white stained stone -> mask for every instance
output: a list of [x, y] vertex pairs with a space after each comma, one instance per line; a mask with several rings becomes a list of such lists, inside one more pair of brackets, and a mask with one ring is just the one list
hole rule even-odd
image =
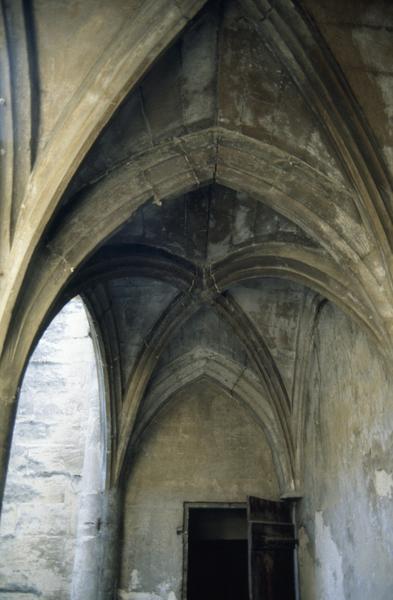
[[389, 473], [382, 469], [380, 469], [375, 471], [374, 478], [375, 489], [378, 496], [381, 497], [392, 498], [393, 490], [393, 477], [391, 473]]
[[332, 536], [329, 525], [325, 525], [322, 511], [315, 514], [315, 541], [316, 551], [319, 567], [319, 571], [317, 579], [318, 583], [318, 600], [345, 600], [343, 571], [342, 564], [342, 557]]

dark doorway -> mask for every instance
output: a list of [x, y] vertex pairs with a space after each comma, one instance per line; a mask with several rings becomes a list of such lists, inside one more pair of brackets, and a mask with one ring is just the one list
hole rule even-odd
[[249, 552], [249, 574], [250, 600], [296, 600], [295, 553], [296, 542], [294, 525], [292, 521], [291, 506], [288, 501], [271, 501], [253, 497], [248, 498], [248, 530]]
[[247, 532], [247, 512], [245, 508], [195, 507], [188, 507], [188, 552], [187, 575], [187, 600], [248, 600], [249, 596], [248, 587], [248, 555]]

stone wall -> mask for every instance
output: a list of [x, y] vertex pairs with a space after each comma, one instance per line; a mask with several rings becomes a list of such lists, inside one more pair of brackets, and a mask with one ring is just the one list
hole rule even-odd
[[248, 494], [278, 499], [279, 489], [270, 449], [260, 428], [243, 406], [235, 398], [231, 398], [208, 380], [202, 380], [176, 393], [168, 407], [146, 432], [133, 463], [126, 488], [123, 533], [123, 550], [120, 598], [124, 600], [181, 600], [183, 538], [176, 531], [183, 526], [183, 501], [245, 502]]
[[86, 314], [81, 299], [75, 299], [66, 305], [49, 326], [39, 343], [29, 363], [24, 379], [20, 397], [7, 480], [0, 532], [0, 598], [6, 600], [30, 600], [40, 597], [50, 600], [68, 600], [70, 595], [76, 539], [79, 493], [83, 486], [82, 477], [88, 421], [92, 432], [92, 415], [97, 414], [98, 398], [98, 387], [95, 355]]
[[393, 549], [393, 465], [392, 452], [393, 430], [393, 414], [391, 409], [392, 379], [372, 342], [336, 308], [329, 304], [322, 309], [316, 330], [308, 391], [308, 408], [305, 456], [305, 489], [299, 512], [300, 564], [302, 600], [367, 600], [371, 599], [390, 600], [393, 596], [393, 573], [391, 568]]
[[[301, 600], [391, 599], [393, 592], [393, 578], [390, 567], [393, 550], [393, 466], [391, 456], [393, 418], [389, 408], [392, 380], [373, 342], [339, 310], [327, 302], [321, 309], [315, 331], [307, 389], [307, 410], [305, 436], [304, 495], [298, 510]], [[50, 600], [95, 597], [99, 578], [93, 550], [89, 555], [92, 562], [86, 563], [86, 546], [96, 525], [86, 528], [89, 517], [84, 511], [93, 497], [95, 513], [100, 516], [100, 472], [98, 389], [95, 356], [82, 303], [77, 299], [66, 306], [48, 328], [31, 359], [21, 393], [1, 525], [0, 548], [0, 598], [6, 600], [29, 600], [40, 597]], [[244, 502], [248, 494], [277, 499], [280, 493], [272, 455], [264, 434], [242, 403], [205, 378], [176, 392], [172, 400], [144, 434], [132, 460], [125, 488], [122, 536], [122, 550], [119, 596], [120, 600], [181, 600], [183, 538], [176, 530], [182, 526], [184, 501]]]

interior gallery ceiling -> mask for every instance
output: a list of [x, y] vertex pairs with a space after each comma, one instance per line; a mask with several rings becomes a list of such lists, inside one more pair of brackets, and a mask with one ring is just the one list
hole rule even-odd
[[296, 4], [290, 0], [157, 1], [105, 3], [97, 17], [94, 0], [62, 8], [61, 31], [51, 2], [11, 3], [1, 20], [7, 44], [3, 51], [1, 122], [3, 147], [1, 159], [1, 267], [0, 326], [4, 458], [9, 448], [9, 425], [21, 375], [33, 347], [50, 318], [71, 296], [82, 294], [100, 333], [110, 384], [111, 480], [118, 481], [142, 433], [174, 391], [194, 379], [209, 378], [240, 398], [272, 439], [282, 493], [293, 493], [301, 487], [304, 384], [310, 333], [321, 303], [332, 300], [372, 337], [386, 357], [391, 357], [393, 326], [392, 244], [393, 106], [393, 48], [387, 37], [393, 22], [393, 6], [387, 1], [385, 11], [376, 10], [366, 1], [348, 3], [308, 0]]

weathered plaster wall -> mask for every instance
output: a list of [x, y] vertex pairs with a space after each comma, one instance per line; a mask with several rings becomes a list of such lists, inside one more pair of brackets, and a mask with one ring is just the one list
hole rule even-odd
[[358, 0], [354, 2], [342, 2], [338, 0], [304, 0], [305, 7], [312, 15], [340, 65], [378, 140], [388, 167], [393, 173], [393, 130], [392, 126], [393, 114], [393, 45], [391, 39], [393, 23], [393, 4], [388, 0]]
[[290, 397], [293, 391], [293, 382], [296, 357], [296, 348], [298, 332], [298, 325], [305, 293], [305, 287], [293, 283], [273, 278], [245, 282], [232, 288], [232, 295], [252, 321], [258, 331], [266, 342], [274, 358], [286, 385], [287, 392]]
[[245, 501], [247, 494], [278, 498], [279, 492], [270, 449], [262, 432], [250, 415], [235, 399], [229, 397], [208, 380], [203, 379], [178, 392], [168, 407], [146, 433], [132, 467], [125, 494], [124, 541], [119, 598], [126, 600], [181, 600], [182, 536], [175, 532], [183, 524], [183, 501]]
[[[239, 2], [213, 2], [207, 4], [174, 44], [157, 62], [124, 101], [114, 115], [113, 119], [102, 132], [84, 161], [72, 185], [74, 191], [126, 159], [160, 142], [215, 125], [243, 133], [255, 139], [273, 144], [308, 163], [346, 187], [341, 165], [336, 159], [314, 115], [308, 108], [301, 94], [280, 63], [266, 47], [266, 41]], [[92, 19], [88, 27], [96, 25]], [[107, 35], [113, 32], [108, 28]]]
[[90, 406], [94, 407], [91, 415], [97, 415], [98, 389], [95, 357], [87, 318], [82, 302], [77, 298], [65, 306], [52, 322], [34, 352], [25, 375], [21, 392], [7, 480], [5, 498], [0, 527], [0, 598], [7, 600], [30, 600], [40, 597], [50, 600], [69, 600], [74, 559], [79, 493], [83, 486], [82, 475]]
[[220, 185], [210, 185], [172, 199], [168, 199], [159, 206], [153, 202], [148, 202], [139, 208], [128, 223], [112, 237], [109, 244], [140, 244], [158, 247], [197, 263], [213, 263], [244, 247], [251, 242], [255, 244], [274, 241], [288, 241], [301, 243], [309, 247], [316, 244], [298, 226], [250, 195], [238, 192]]
[[163, 282], [145, 278], [132, 277], [112, 280], [107, 283], [107, 289], [111, 299], [111, 309], [117, 318], [117, 332], [119, 347], [119, 353], [121, 356], [123, 382], [125, 386], [135, 364], [136, 359], [145, 339], [163, 310], [167, 307], [176, 295], [176, 288]]
[[208, 357], [210, 352], [215, 352], [222, 356], [235, 361], [240, 365], [244, 366], [248, 364], [248, 361], [245, 350], [240, 341], [233, 331], [229, 324], [223, 321], [211, 307], [202, 307], [195, 315], [176, 331], [176, 335], [169, 342], [165, 348], [158, 364], [158, 370], [162, 369], [167, 364], [186, 355], [187, 353], [198, 349]]
[[304, 498], [300, 506], [300, 559], [302, 600], [368, 600], [372, 598], [390, 600], [393, 595], [393, 574], [391, 569], [393, 549], [393, 463], [391, 450], [393, 437], [393, 414], [391, 408], [392, 378], [384, 367], [380, 356], [370, 340], [338, 310], [328, 304], [323, 307], [317, 324], [308, 390], [308, 412], [306, 429]]

